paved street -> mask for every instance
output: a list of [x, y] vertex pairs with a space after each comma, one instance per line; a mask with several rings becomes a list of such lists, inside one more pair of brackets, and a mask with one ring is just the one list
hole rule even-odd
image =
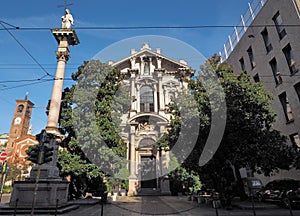
[[[113, 216], [117, 215], [126, 216], [151, 215], [179, 215], [190, 216], [194, 215], [201, 216], [216, 216], [216, 210], [211, 207], [211, 205], [205, 204], [197, 204], [196, 202], [188, 201], [186, 196], [180, 196], [176, 197], [172, 196], [145, 196], [143, 197], [125, 197], [120, 199], [115, 202], [109, 203], [104, 205], [104, 210], [103, 215], [108, 216]], [[291, 215], [288, 209], [279, 208], [278, 206], [265, 204], [264, 206], [260, 205], [256, 211], [256, 216], [289, 216]], [[101, 216], [101, 205], [97, 204], [95, 205], [81, 205], [79, 209], [63, 214], [65, 216], [83, 215], [86, 216]], [[248, 208], [243, 210], [236, 207], [232, 210], [218, 209], [218, 216], [253, 216], [253, 210], [250, 208], [252, 203], [244, 203], [243, 206]], [[296, 210], [293, 210], [293, 216], [300, 216], [300, 209]], [[45, 216], [45, 214], [34, 214], [38, 216]]]
[[[187, 197], [183, 196], [175, 197], [170, 196], [158, 197], [150, 196], [141, 197], [131, 198], [125, 201], [114, 202], [111, 204], [106, 204], [104, 207], [104, 215], [122, 215], [126, 216], [151, 215], [183, 215], [188, 216], [192, 215], [203, 216], [213, 216], [217, 215], [215, 210], [210, 205], [206, 204], [197, 204], [196, 202], [188, 201]], [[270, 205], [267, 209], [262, 209], [256, 210], [256, 215], [259, 216], [286, 216], [290, 216], [289, 210], [280, 208], [274, 205]], [[219, 209], [218, 212], [219, 216], [253, 216], [253, 210], [249, 209], [245, 210], [235, 208], [229, 211], [224, 209]], [[94, 216], [101, 215], [101, 206], [94, 205], [96, 206], [89, 206], [82, 207], [76, 211], [76, 214], [82, 214]], [[294, 216], [300, 216], [300, 210], [294, 210], [293, 213]], [[74, 215], [74, 212], [69, 212], [71, 213], [65, 214], [69, 216]]]

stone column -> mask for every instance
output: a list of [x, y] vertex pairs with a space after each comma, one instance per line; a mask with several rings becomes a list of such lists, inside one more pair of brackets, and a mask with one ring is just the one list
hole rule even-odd
[[140, 63], [141, 61], [140, 66], [140, 71], [141, 73], [139, 74], [144, 75], [144, 62], [143, 57], [140, 57]]
[[159, 102], [160, 108], [159, 106], [159, 111], [164, 111], [165, 109], [165, 101], [163, 89], [162, 82], [162, 77], [164, 70], [165, 69], [157, 69], [154, 71], [156, 71], [158, 79], [158, 86], [159, 98]]
[[135, 85], [136, 77], [137, 72], [138, 74], [138, 70], [136, 69], [130, 69], [129, 72], [131, 77], [130, 78], [130, 92], [131, 102], [130, 117], [134, 116], [137, 112], [137, 97]]
[[46, 128], [47, 132], [55, 134], [60, 134], [57, 128], [61, 102], [63, 86], [64, 81], [64, 77], [66, 62], [70, 59], [69, 52], [69, 45], [76, 45], [80, 43], [77, 36], [75, 30], [71, 29], [52, 29], [52, 33], [58, 43], [58, 51], [56, 52], [56, 56], [58, 61], [57, 66], [55, 78], [53, 87], [51, 100], [48, 118], [48, 122]]
[[157, 88], [155, 84], [154, 89], [154, 112], [156, 112], [157, 114], [158, 110], [158, 103], [157, 92]]
[[128, 180], [129, 178], [129, 185], [128, 196], [133, 196], [137, 194], [136, 186], [137, 186], [136, 166], [136, 156], [135, 141], [135, 137], [136, 123], [132, 123], [134, 124], [131, 124], [130, 133], [130, 174]]
[[[13, 191], [9, 205], [12, 207], [16, 207], [25, 209], [32, 208], [33, 198], [37, 200], [35, 205], [40, 208], [55, 209], [58, 207], [67, 205], [68, 199], [68, 191], [69, 183], [66, 181], [61, 179], [58, 168], [56, 166], [56, 161], [58, 148], [58, 144], [62, 141], [63, 136], [61, 136], [57, 128], [61, 101], [65, 67], [66, 63], [69, 59], [69, 46], [80, 44], [74, 29], [52, 29], [51, 31], [59, 45], [57, 53], [56, 53], [58, 62], [57, 67], [52, 94], [47, 127], [46, 125], [47, 136], [42, 136], [47, 139], [42, 139], [40, 145], [54, 146], [54, 150], [52, 158], [52, 161], [39, 166], [34, 166], [30, 173], [30, 179], [27, 181], [14, 181]], [[36, 188], [36, 182], [38, 178], [41, 180]], [[35, 198], [33, 192], [37, 192]], [[59, 203], [56, 203], [58, 199]]]
[[64, 76], [66, 63], [70, 58], [69, 54], [69, 50], [67, 41], [61, 41], [59, 45], [58, 51], [56, 53], [57, 61], [58, 59], [56, 74], [53, 87], [52, 94], [48, 119], [47, 128], [46, 126], [47, 131], [56, 133], [57, 131], [57, 127], [60, 109], [61, 100], [63, 87], [64, 80]]
[[162, 58], [158, 57], [156, 58], [157, 60], [157, 69], [161, 69]]

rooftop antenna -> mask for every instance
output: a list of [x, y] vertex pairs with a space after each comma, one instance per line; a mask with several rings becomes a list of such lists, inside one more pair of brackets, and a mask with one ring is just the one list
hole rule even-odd
[[59, 8], [64, 7], [64, 12], [67, 8], [67, 6], [72, 6], [73, 4], [74, 3], [69, 3], [68, 5], [67, 0], [64, 0], [64, 4], [62, 5], [58, 5], [57, 7]]

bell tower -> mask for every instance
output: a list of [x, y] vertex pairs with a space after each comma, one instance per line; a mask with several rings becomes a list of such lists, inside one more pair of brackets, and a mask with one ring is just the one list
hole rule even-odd
[[9, 135], [8, 143], [7, 144], [6, 151], [9, 155], [13, 150], [14, 146], [14, 141], [19, 138], [28, 134], [29, 125], [30, 119], [32, 113], [32, 109], [34, 105], [31, 101], [28, 100], [27, 95], [26, 95], [24, 100], [16, 100], [16, 106], [12, 120]]

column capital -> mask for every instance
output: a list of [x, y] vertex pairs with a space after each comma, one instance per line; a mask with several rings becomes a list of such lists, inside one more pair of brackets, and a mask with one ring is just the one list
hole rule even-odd
[[162, 75], [165, 71], [165, 69], [163, 68], [158, 68], [154, 69], [155, 74], [156, 74], [160, 77], [162, 77]]
[[80, 42], [74, 29], [51, 29], [51, 31], [56, 40], [58, 44], [62, 41], [67, 41], [69, 45], [74, 46], [74, 45], [78, 45]]
[[67, 62], [70, 58], [69, 52], [67, 51], [57, 51], [56, 53], [56, 57], [58, 61], [62, 61]]
[[128, 73], [129, 73], [131, 77], [135, 77], [135, 75], [137, 75], [139, 71], [138, 69], [128, 69]]

